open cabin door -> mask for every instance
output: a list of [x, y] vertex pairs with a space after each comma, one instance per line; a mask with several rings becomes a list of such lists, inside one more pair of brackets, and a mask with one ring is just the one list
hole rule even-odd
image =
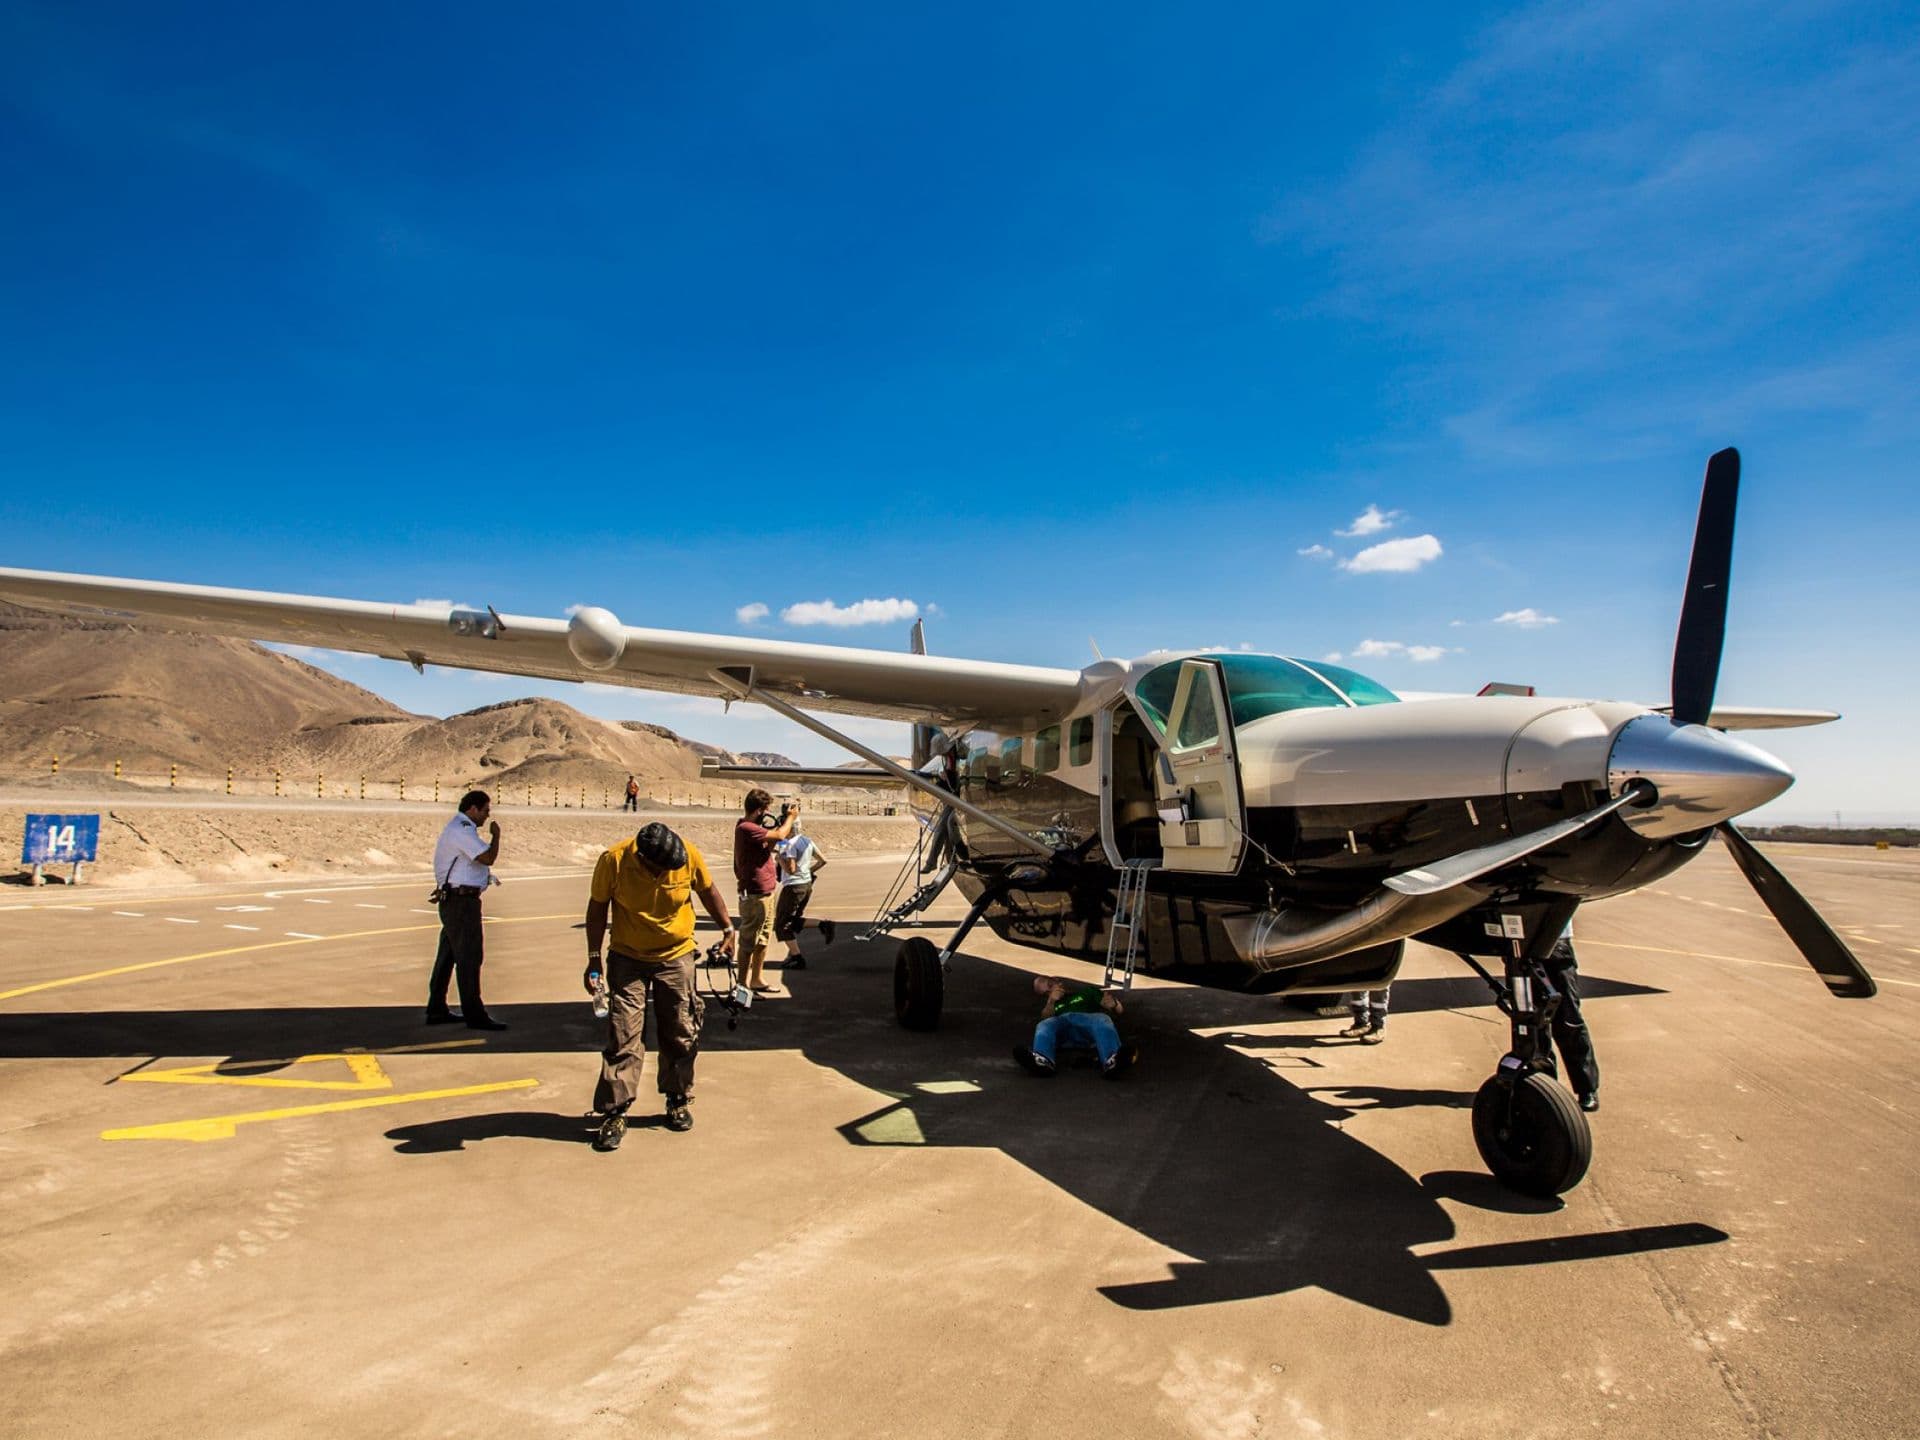
[[1208, 873], [1233, 873], [1239, 868], [1246, 844], [1243, 792], [1223, 670], [1218, 661], [1194, 658], [1182, 664], [1155, 773], [1164, 869]]

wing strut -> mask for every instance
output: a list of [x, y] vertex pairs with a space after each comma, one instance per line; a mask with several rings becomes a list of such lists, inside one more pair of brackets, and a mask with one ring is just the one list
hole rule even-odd
[[1009, 821], [967, 802], [937, 783], [911, 771], [756, 685], [752, 667], [722, 667], [709, 672], [711, 679], [733, 698], [755, 700], [816, 734], [879, 767], [903, 783], [926, 794], [941, 803], [999, 831], [1027, 849], [1050, 859], [1058, 852]]

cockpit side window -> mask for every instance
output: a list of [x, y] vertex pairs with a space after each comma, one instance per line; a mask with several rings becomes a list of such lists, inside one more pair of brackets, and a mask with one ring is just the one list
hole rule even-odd
[[[1276, 656], [1241, 654], [1218, 654], [1199, 657], [1220, 661], [1225, 676], [1232, 722], [1237, 727], [1268, 715], [1306, 708], [1334, 708], [1396, 701], [1398, 697], [1372, 680], [1340, 667], [1307, 664]], [[1173, 661], [1149, 671], [1135, 686], [1134, 701], [1160, 734], [1165, 736], [1181, 673], [1181, 661]]]

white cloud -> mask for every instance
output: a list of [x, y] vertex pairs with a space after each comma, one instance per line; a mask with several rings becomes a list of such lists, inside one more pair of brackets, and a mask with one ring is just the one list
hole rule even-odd
[[412, 603], [417, 606], [453, 609], [471, 609], [472, 607], [446, 599], [432, 598], [415, 599]]
[[1333, 651], [1321, 656], [1321, 660], [1327, 663], [1338, 663], [1342, 661], [1344, 657], [1342, 652], [1338, 651]]
[[1334, 533], [1351, 538], [1359, 538], [1379, 533], [1391, 528], [1402, 517], [1403, 512], [1398, 510], [1382, 511], [1377, 505], [1369, 504], [1365, 510], [1355, 518], [1349, 527]]
[[1431, 533], [1387, 541], [1364, 549], [1350, 559], [1341, 562], [1341, 568], [1352, 573], [1414, 572], [1444, 553], [1441, 543]]
[[770, 612], [766, 603], [754, 602], [737, 608], [735, 614], [737, 622], [744, 625], [751, 625], [765, 618]]
[[1507, 611], [1496, 617], [1494, 623], [1514, 626], [1525, 629], [1542, 628], [1560, 623], [1558, 617], [1542, 614], [1530, 606], [1522, 609]]
[[1355, 660], [1394, 658], [1405, 658], [1421, 663], [1436, 661], [1450, 652], [1446, 646], [1410, 644], [1398, 641], [1382, 641], [1367, 637], [1352, 652]]
[[843, 607], [830, 600], [800, 602], [784, 608], [780, 613], [783, 622], [793, 626], [823, 625], [847, 627], [911, 620], [919, 614], [919, 606], [910, 599], [891, 598], [881, 599], [868, 598]]
[[1316, 543], [1296, 550], [1298, 555], [1312, 559], [1329, 559], [1333, 557], [1334, 552], [1327, 547]]
[[929, 602], [924, 608], [923, 614], [929, 618], [942, 618], [947, 613], [937, 604]]

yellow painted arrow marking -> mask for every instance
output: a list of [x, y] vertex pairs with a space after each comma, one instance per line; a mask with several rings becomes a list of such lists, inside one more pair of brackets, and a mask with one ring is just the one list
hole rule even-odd
[[118, 1129], [102, 1131], [102, 1140], [171, 1140], [200, 1142], [233, 1138], [239, 1125], [431, 1100], [461, 1097], [534, 1087], [540, 1083], [536, 1077], [517, 1080], [395, 1095], [379, 1096]]

